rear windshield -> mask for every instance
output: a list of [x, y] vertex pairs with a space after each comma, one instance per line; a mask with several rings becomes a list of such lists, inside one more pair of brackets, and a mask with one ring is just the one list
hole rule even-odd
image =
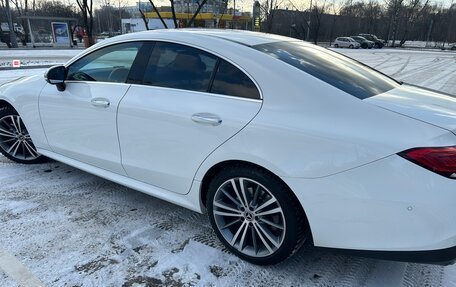
[[333, 51], [300, 41], [294, 42], [277, 42], [264, 44], [253, 46], [253, 48], [270, 55], [295, 67], [337, 88], [360, 99], [364, 99], [370, 97], [383, 93], [399, 86], [399, 83], [383, 74], [367, 66], [347, 57]]

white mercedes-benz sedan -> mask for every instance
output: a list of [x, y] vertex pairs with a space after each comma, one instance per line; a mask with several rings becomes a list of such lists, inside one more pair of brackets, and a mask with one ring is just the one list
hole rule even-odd
[[326, 49], [290, 38], [252, 32], [184, 29], [141, 32], [107, 39], [86, 50], [64, 65], [50, 68], [46, 74], [21, 78], [0, 87], [0, 150], [7, 158], [20, 163], [38, 163], [50, 158], [198, 212], [206, 212], [218, 237], [231, 252], [254, 264], [274, 264], [290, 256], [303, 245], [321, 247], [360, 255], [418, 262], [451, 263], [456, 257], [456, 100], [453, 96], [401, 83], [356, 61]]

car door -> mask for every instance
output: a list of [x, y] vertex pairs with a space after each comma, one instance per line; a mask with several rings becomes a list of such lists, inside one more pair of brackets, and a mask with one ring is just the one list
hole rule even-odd
[[119, 105], [118, 118], [119, 139], [122, 153], [122, 165], [130, 177], [183, 195], [189, 191], [195, 174], [199, 166], [210, 153], [242, 129], [260, 110], [262, 102], [259, 90], [250, 77], [234, 65], [204, 51], [184, 45], [162, 42], [156, 42], [146, 67], [142, 84], [133, 84]]
[[344, 38], [342, 39], [343, 43], [343, 47], [345, 47], [345, 48], [349, 46], [349, 44], [348, 39]]
[[339, 38], [338, 42], [339, 40], [339, 43], [338, 43], [341, 48], [345, 47], [345, 45], [344, 38]]
[[50, 146], [54, 152], [79, 161], [120, 174], [126, 175], [121, 165], [120, 151], [117, 133], [116, 120], [118, 104], [130, 86], [126, 80], [138, 52], [142, 46], [142, 42], [130, 42], [105, 47], [88, 54], [67, 67], [67, 74], [64, 91], [58, 91], [55, 86], [47, 84], [40, 94], [39, 105], [42, 123]]

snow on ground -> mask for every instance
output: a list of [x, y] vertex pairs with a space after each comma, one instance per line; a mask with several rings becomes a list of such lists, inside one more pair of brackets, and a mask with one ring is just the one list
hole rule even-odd
[[364, 50], [333, 49], [336, 51], [363, 62], [384, 73], [404, 82], [423, 86], [456, 95], [456, 52], [442, 51], [423, 51], [396, 49]]
[[61, 49], [57, 50], [41, 49], [24, 49], [22, 50], [0, 49], [0, 67], [11, 67], [12, 61], [17, 59], [21, 60], [21, 65], [25, 66], [42, 65], [52, 65], [66, 62], [69, 59], [76, 55], [82, 51], [81, 49]]
[[[26, 268], [48, 286], [390, 286], [441, 286], [456, 287], [456, 265], [446, 267], [421, 264], [411, 264], [353, 257], [310, 249], [302, 249], [292, 258], [276, 266], [258, 267], [242, 261], [225, 250], [212, 231], [206, 216], [182, 208], [56, 162], [30, 166], [15, 164], [0, 155], [0, 250], [5, 250], [20, 260]], [[406, 51], [386, 50], [338, 50], [399, 79], [456, 94], [456, 53]], [[43, 74], [43, 69], [0, 71], [0, 83], [15, 77], [33, 73]], [[0, 271], [0, 286], [18, 286], [15, 282]]]

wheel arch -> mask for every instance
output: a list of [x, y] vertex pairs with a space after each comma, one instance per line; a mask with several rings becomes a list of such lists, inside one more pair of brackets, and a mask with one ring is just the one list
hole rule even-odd
[[218, 163], [209, 168], [205, 173], [202, 179], [200, 186], [200, 190], [199, 194], [201, 204], [205, 209], [206, 203], [208, 188], [212, 178], [217, 174], [223, 170], [229, 168], [234, 168], [237, 166], [248, 166], [262, 169], [281, 182], [282, 182], [287, 189], [286, 191], [293, 199], [297, 203], [300, 210], [304, 218], [305, 223], [310, 233], [309, 243], [313, 244], [313, 240], [311, 226], [308, 219], [307, 215], [301, 203], [287, 183], [274, 173], [268, 169], [262, 166], [248, 161], [238, 160], [227, 160]]
[[0, 109], [9, 108], [15, 109], [16, 110], [13, 105], [6, 100], [2, 98], [0, 98]]

